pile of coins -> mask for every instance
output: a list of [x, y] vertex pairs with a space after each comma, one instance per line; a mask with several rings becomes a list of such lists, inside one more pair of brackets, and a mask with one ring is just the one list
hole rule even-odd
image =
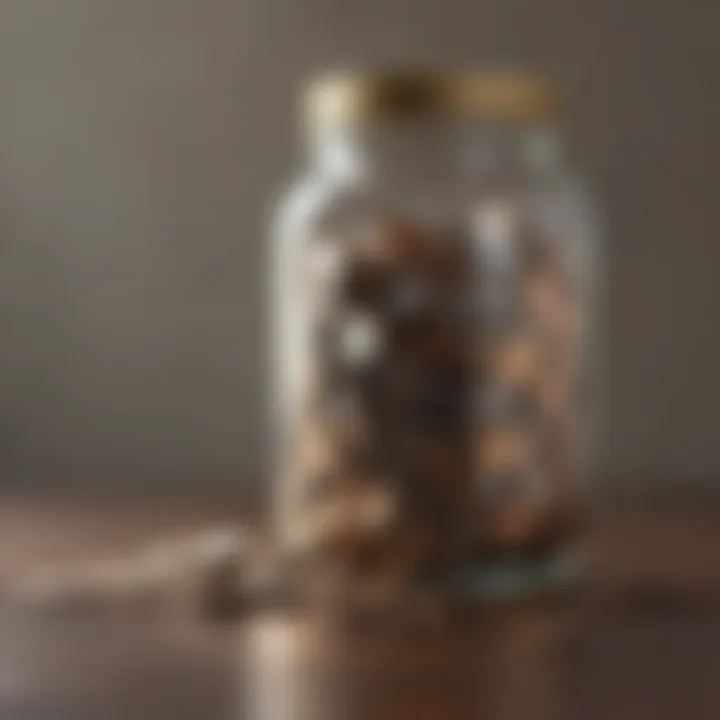
[[507, 203], [485, 203], [464, 228], [422, 227], [395, 218], [365, 225], [341, 235], [315, 239], [305, 258], [303, 290], [308, 304], [311, 359], [302, 402], [294, 421], [283, 491], [286, 499], [283, 533], [287, 544], [298, 556], [321, 558], [352, 573], [420, 574], [453, 564], [551, 552], [576, 529], [581, 450], [578, 433], [581, 332], [577, 293], [567, 255], [552, 239], [538, 235]]

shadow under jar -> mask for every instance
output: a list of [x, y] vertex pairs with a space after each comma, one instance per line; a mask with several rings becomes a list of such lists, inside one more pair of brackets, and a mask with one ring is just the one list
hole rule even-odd
[[410, 583], [495, 596], [520, 594], [570, 581], [578, 572], [587, 461], [589, 307], [593, 274], [592, 227], [584, 192], [566, 163], [556, 119], [554, 93], [544, 81], [529, 75], [479, 72], [442, 76], [409, 73], [336, 75], [312, 85], [307, 94], [307, 125], [312, 168], [287, 194], [279, 211], [274, 249], [274, 403], [278, 481], [275, 497], [276, 535], [288, 555], [333, 572], [343, 587], [397, 586]]

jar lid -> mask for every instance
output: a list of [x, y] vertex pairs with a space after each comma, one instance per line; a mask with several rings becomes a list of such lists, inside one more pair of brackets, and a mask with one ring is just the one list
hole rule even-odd
[[554, 86], [547, 79], [532, 73], [512, 71], [472, 71], [452, 73], [417, 72], [364, 73], [360, 72], [337, 73], [325, 76], [310, 84], [304, 98], [308, 119], [312, 125], [325, 125], [381, 117], [408, 118], [422, 116], [449, 116], [495, 120], [501, 122], [535, 122], [552, 120], [557, 113], [558, 100]]

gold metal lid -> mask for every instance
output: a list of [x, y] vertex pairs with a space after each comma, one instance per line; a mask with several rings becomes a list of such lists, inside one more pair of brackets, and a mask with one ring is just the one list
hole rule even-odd
[[547, 79], [534, 74], [512, 71], [473, 71], [453, 73], [395, 72], [385, 73], [340, 73], [326, 76], [310, 84], [305, 97], [308, 120], [313, 124], [323, 125], [379, 117], [451, 116], [494, 120], [504, 122], [532, 122], [549, 121], [557, 115], [558, 101], [555, 89]]

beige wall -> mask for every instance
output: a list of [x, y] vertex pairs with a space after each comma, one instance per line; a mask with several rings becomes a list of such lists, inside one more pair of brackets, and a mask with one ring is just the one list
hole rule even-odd
[[608, 235], [608, 413], [603, 453], [607, 470], [619, 476], [706, 478], [720, 471], [718, 428], [720, 348], [715, 312], [720, 300], [720, 224], [718, 140], [720, 121], [718, 9], [710, 0], [542, 0], [362, 0], [4, 0], [0, 6], [0, 466], [3, 476], [65, 481], [71, 477], [174, 478], [184, 482], [256, 475], [261, 464], [262, 305], [265, 208], [297, 164], [293, 91], [307, 73], [329, 65], [412, 60], [427, 62], [516, 60], [555, 72], [572, 101], [571, 123], [577, 156], [605, 203]]

